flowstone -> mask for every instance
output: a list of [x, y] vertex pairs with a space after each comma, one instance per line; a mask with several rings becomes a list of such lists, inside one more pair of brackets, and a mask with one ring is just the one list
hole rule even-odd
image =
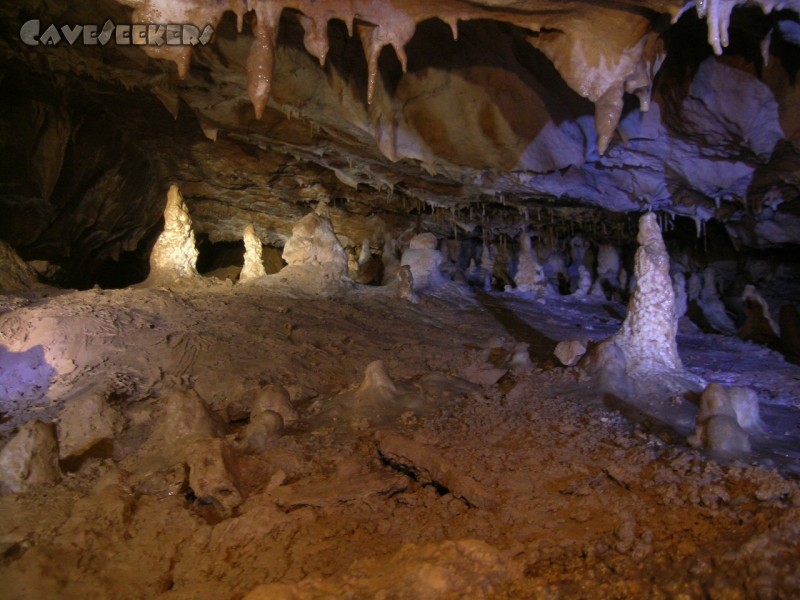
[[403, 252], [400, 266], [408, 266], [412, 273], [414, 290], [419, 290], [440, 285], [445, 281], [439, 269], [444, 261], [444, 257], [437, 249], [437, 241], [435, 235], [428, 233], [423, 233], [412, 238], [408, 249]]
[[[743, 421], [752, 424], [754, 419], [752, 403], [739, 404], [742, 415], [741, 421], [730, 390], [716, 383], [710, 383], [702, 394], [700, 408], [696, 420], [695, 434], [688, 439], [689, 444], [698, 448], [705, 448], [713, 454], [726, 458], [730, 458], [743, 454], [749, 453], [751, 448], [748, 435], [742, 424]], [[757, 412], [757, 399], [755, 404]]]

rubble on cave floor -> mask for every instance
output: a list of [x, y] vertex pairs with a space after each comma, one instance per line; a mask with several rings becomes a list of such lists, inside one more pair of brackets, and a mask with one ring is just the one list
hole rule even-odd
[[[18, 390], [1, 426], [6, 441], [31, 413], [42, 422], [59, 421], [59, 435], [74, 440], [84, 426], [64, 417], [92, 400], [114, 414], [83, 454], [59, 463], [61, 481], [0, 498], [0, 586], [8, 597], [223, 598], [438, 597], [574, 597], [601, 587], [608, 596], [796, 594], [800, 485], [774, 470], [746, 462], [720, 463], [689, 447], [680, 431], [625, 419], [569, 369], [556, 367], [552, 352], [557, 340], [602, 340], [618, 329], [625, 307], [595, 298], [548, 298], [496, 292], [476, 295], [464, 285], [444, 284], [412, 304], [381, 288], [337, 288], [337, 295], [304, 295], [275, 280], [275, 286], [204, 285], [179, 289], [95, 290], [24, 299], [2, 314], [4, 361], [38, 346], [42, 351], [30, 365], [50, 386]], [[678, 349], [685, 366], [708, 380], [754, 387], [765, 406], [761, 415], [769, 429], [773, 410], [798, 411], [800, 368], [788, 365], [775, 353], [740, 340], [697, 333], [678, 336]], [[273, 417], [253, 442], [248, 427], [264, 414]], [[531, 362], [519, 360], [520, 344], [528, 344]]]

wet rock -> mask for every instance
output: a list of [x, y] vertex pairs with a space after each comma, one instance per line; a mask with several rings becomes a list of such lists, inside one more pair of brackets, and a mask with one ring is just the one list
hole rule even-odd
[[19, 431], [0, 451], [0, 493], [4, 494], [25, 492], [35, 486], [57, 483], [61, 476], [58, 461], [58, 444], [53, 426], [34, 419], [22, 426]]
[[263, 249], [261, 240], [256, 234], [252, 224], [248, 224], [244, 230], [243, 234], [243, 238], [245, 250], [244, 257], [244, 264], [239, 275], [239, 282], [243, 283], [266, 276], [266, 271], [263, 262]]
[[109, 405], [104, 394], [96, 393], [69, 402], [59, 415], [58, 424], [59, 455], [62, 460], [82, 455], [101, 443], [113, 440], [114, 436], [121, 431], [124, 424], [124, 419], [120, 413]]
[[213, 503], [224, 518], [232, 516], [234, 509], [240, 505], [243, 499], [237, 485], [235, 473], [235, 464], [232, 450], [226, 441], [218, 438], [207, 438], [193, 441], [188, 452], [187, 464], [189, 469], [189, 485], [198, 500], [205, 503]]
[[554, 351], [554, 355], [558, 358], [561, 363], [566, 366], [574, 366], [586, 352], [587, 346], [585, 342], [578, 340], [572, 340], [570, 341], [563, 341], [558, 343]]

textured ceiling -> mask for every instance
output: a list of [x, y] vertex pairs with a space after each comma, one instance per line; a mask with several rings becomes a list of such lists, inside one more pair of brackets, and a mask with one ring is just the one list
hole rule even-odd
[[[414, 225], [442, 234], [487, 231], [510, 233], [546, 219], [582, 219], [577, 208], [600, 207], [619, 213], [652, 209], [694, 219], [699, 227], [712, 218], [724, 223], [736, 244], [765, 247], [800, 242], [800, 91], [798, 87], [798, 2], [704, 2], [614, 2], [310, 1], [243, 1], [93, 0], [81, 3], [34, 1], [1, 8], [5, 151], [15, 159], [6, 164], [0, 188], [0, 201], [17, 221], [0, 232], [29, 257], [118, 255], [143, 243], [156, 224], [168, 183], [180, 183], [199, 229], [217, 240], [235, 240], [250, 221], [264, 242], [281, 245], [294, 221], [320, 200], [330, 201], [336, 230], [355, 243]], [[22, 23], [33, 17], [46, 24], [173, 22], [215, 27], [213, 43], [203, 47], [146, 47], [24, 46], [17, 36]]]

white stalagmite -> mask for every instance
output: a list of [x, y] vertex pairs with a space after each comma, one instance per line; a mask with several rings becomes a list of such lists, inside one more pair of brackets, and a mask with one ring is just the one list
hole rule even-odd
[[590, 270], [582, 264], [578, 268], [578, 283], [576, 291], [571, 295], [576, 298], [583, 298], [587, 297], [592, 287], [592, 276]]
[[640, 245], [635, 255], [635, 269], [636, 285], [629, 303], [628, 313], [619, 332], [612, 338], [623, 354], [626, 365], [626, 370], [629, 374], [653, 371], [666, 371], [682, 369], [682, 364], [678, 354], [676, 341], [677, 323], [674, 292], [670, 275], [670, 260], [654, 213], [647, 213], [640, 218], [637, 240]]
[[485, 243], [484, 243], [481, 254], [480, 269], [484, 284], [484, 288], [487, 292], [492, 290], [492, 282], [496, 253], [492, 247]]
[[704, 314], [711, 325], [718, 331], [725, 334], [732, 335], [736, 332], [735, 325], [728, 315], [724, 304], [721, 299], [716, 286], [716, 277], [715, 270], [711, 267], [707, 267], [704, 272], [704, 283], [699, 302]]
[[532, 292], [538, 295], [545, 295], [547, 288], [547, 279], [543, 268], [537, 258], [536, 253], [531, 244], [530, 238], [526, 231], [520, 232], [520, 246], [519, 257], [516, 275], [514, 281], [518, 290], [525, 292]]
[[252, 224], [248, 224], [245, 228], [243, 234], [243, 239], [245, 248], [244, 263], [238, 282], [246, 282], [266, 276], [266, 271], [263, 264], [262, 255], [263, 248], [261, 240], [256, 234]]
[[360, 253], [358, 260], [358, 265], [362, 266], [368, 262], [371, 257], [370, 242], [368, 238], [364, 238], [362, 242]]
[[440, 268], [445, 259], [443, 255], [436, 249], [438, 245], [436, 237], [430, 233], [424, 233], [413, 237], [408, 248], [402, 253], [401, 265], [410, 267], [414, 289], [418, 290], [441, 285], [444, 281]]
[[726, 388], [716, 383], [710, 383], [702, 394], [700, 406], [696, 419], [695, 434], [689, 437], [688, 443], [696, 448], [704, 447], [714, 454], [729, 457], [749, 453], [751, 448], [748, 435], [744, 428], [748, 425], [752, 427], [758, 422], [757, 399], [755, 399], [755, 416], [753, 416], [752, 400], [738, 407], [734, 399], [742, 388]]
[[197, 277], [196, 265], [198, 256], [192, 224], [187, 207], [177, 185], [171, 185], [167, 195], [167, 203], [164, 213], [164, 229], [155, 244], [150, 257], [150, 270], [149, 281], [168, 281], [178, 279]]
[[746, 285], [742, 295], [742, 300], [744, 304], [749, 304], [757, 308], [759, 315], [767, 325], [776, 338], [780, 336], [780, 327], [772, 317], [766, 300], [761, 296], [753, 285]]

